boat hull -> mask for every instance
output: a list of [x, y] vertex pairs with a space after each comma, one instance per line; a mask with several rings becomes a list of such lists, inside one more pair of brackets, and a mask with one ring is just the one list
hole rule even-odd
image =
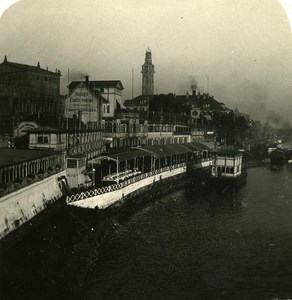
[[207, 184], [214, 186], [223, 186], [230, 185], [236, 187], [238, 187], [246, 183], [247, 179], [247, 173], [242, 173], [242, 174], [236, 177], [217, 177], [211, 176], [207, 178]]

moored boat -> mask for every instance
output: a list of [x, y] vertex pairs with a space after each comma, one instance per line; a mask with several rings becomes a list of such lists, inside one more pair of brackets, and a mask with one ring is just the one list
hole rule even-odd
[[288, 160], [286, 156], [286, 152], [283, 149], [277, 148], [271, 152], [270, 155], [271, 164], [283, 164], [287, 162]]
[[247, 174], [242, 165], [242, 159], [243, 155], [241, 151], [225, 149], [221, 149], [213, 152], [213, 161], [211, 173], [207, 179], [208, 183], [215, 185], [230, 185], [239, 186], [245, 183], [247, 179]]

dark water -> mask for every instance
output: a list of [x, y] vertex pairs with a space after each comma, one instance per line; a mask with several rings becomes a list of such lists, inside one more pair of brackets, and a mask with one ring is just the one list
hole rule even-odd
[[227, 189], [224, 193], [216, 191], [212, 192], [194, 188], [178, 191], [166, 196], [136, 212], [127, 223], [122, 224], [103, 248], [101, 258], [89, 275], [84, 292], [84, 299], [285, 299], [292, 298], [292, 171], [286, 166], [272, 171], [268, 165], [248, 169], [248, 183], [237, 191]]
[[[82, 250], [79, 256], [72, 256], [86, 229], [86, 222], [81, 222], [65, 210], [56, 208], [51, 213], [47, 212], [45, 217], [41, 216], [39, 221], [31, 221], [24, 233], [16, 234], [2, 244], [0, 248], [0, 299], [97, 299], [292, 299], [292, 166], [271, 169], [269, 164], [262, 164], [248, 169], [248, 183], [236, 191], [231, 188], [211, 191], [204, 186], [194, 186], [165, 195], [156, 201], [141, 208], [121, 223], [117, 229], [105, 243], [99, 255], [99, 259], [92, 264], [82, 287], [76, 287], [76, 282], [70, 281], [81, 272], [86, 273], [88, 266], [82, 265], [70, 273], [65, 267], [72, 257], [76, 260], [83, 259], [95, 249], [91, 246]], [[66, 290], [75, 287], [73, 297], [66, 297]]]

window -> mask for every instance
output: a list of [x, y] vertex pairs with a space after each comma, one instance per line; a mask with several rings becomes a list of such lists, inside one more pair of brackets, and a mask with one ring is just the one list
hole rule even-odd
[[57, 136], [57, 140], [58, 144], [62, 143], [62, 138], [61, 134], [58, 134]]
[[107, 113], [110, 113], [110, 106], [108, 104], [107, 109]]
[[49, 143], [49, 139], [48, 136], [40, 135], [42, 136], [38, 136], [37, 139], [38, 143], [42, 144]]
[[75, 159], [67, 159], [67, 168], [77, 168], [77, 160]]

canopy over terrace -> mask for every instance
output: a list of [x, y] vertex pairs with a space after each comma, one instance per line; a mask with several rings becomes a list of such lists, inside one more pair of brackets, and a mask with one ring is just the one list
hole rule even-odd
[[133, 170], [139, 170], [145, 172], [151, 171], [162, 167], [199, 159], [208, 157], [210, 149], [208, 146], [198, 142], [192, 142], [194, 143], [165, 145], [155, 146], [151, 146], [133, 147], [130, 151], [112, 154], [106, 156], [102, 156], [97, 159], [102, 160], [108, 160], [108, 171], [103, 171], [103, 175], [111, 175], [113, 169], [117, 173]]

